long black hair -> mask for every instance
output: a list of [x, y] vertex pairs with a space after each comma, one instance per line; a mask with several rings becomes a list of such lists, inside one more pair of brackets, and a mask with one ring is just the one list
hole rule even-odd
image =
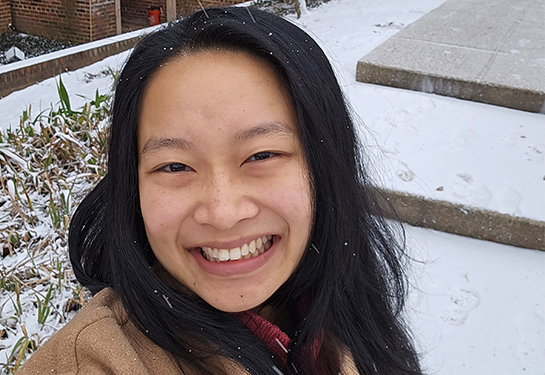
[[[70, 254], [77, 279], [94, 293], [109, 286], [118, 293], [133, 323], [150, 339], [173, 356], [183, 373], [224, 374], [225, 370], [210, 358], [219, 355], [234, 359], [252, 374], [316, 374], [337, 374], [343, 354], [350, 352], [360, 374], [421, 374], [418, 359], [401, 317], [406, 291], [406, 283], [402, 265], [403, 248], [378, 210], [372, 186], [367, 176], [351, 117], [332, 69], [324, 53], [311, 37], [292, 23], [262, 11], [233, 7], [229, 8], [209, 8], [172, 23], [148, 36], [136, 46], [118, 79], [113, 109], [107, 174], [79, 206], [72, 220], [69, 241]], [[217, 310], [196, 296], [174, 287], [156, 272], [156, 260], [147, 240], [139, 204], [137, 134], [140, 107], [145, 87], [159, 67], [178, 57], [216, 48], [224, 50], [242, 50], [267, 62], [278, 74], [290, 95], [298, 119], [300, 138], [307, 161], [313, 199], [314, 219], [308, 247], [293, 275], [267, 302], [271, 307], [292, 311], [294, 323], [287, 365], [274, 356], [262, 342], [235, 315]]]

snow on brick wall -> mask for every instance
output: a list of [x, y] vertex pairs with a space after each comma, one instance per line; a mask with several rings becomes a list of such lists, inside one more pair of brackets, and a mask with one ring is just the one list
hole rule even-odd
[[201, 9], [201, 3], [203, 7], [222, 6], [228, 6], [241, 3], [248, 0], [200, 0], [200, 5], [198, 0], [177, 0], [177, 16], [185, 16], [190, 14], [197, 10]]
[[4, 31], [8, 30], [8, 25], [12, 23], [11, 10], [9, 2], [11, 0], [0, 0], [0, 33], [4, 32]]
[[83, 43], [109, 36], [115, 35], [115, 0], [15, 0], [11, 0], [11, 8], [13, 20], [13, 24], [17, 30], [26, 33], [74, 43]]

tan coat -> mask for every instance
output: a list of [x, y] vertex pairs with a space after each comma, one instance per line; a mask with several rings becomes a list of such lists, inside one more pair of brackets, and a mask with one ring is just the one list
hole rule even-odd
[[[161, 375], [178, 373], [177, 368], [166, 352], [153, 343], [134, 326], [130, 321], [117, 294], [112, 289], [108, 288], [99, 293], [64, 327], [44, 344], [24, 365], [17, 373], [18, 375], [37, 374], [60, 374], [64, 375], [75, 374], [93, 375], [97, 374], [126, 374], [135, 375], [154, 374]], [[227, 359], [222, 359], [229, 374], [238, 375], [244, 375], [248, 374], [240, 365]], [[347, 358], [342, 375], [357, 374], [351, 358]]]

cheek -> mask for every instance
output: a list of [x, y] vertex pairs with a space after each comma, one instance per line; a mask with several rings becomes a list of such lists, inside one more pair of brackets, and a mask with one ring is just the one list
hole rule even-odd
[[289, 207], [285, 207], [291, 211], [293, 219], [303, 223], [307, 223], [311, 221], [312, 215], [312, 201], [309, 182], [307, 176], [303, 170], [299, 168], [288, 178], [286, 178], [286, 182], [287, 186], [285, 186], [282, 192], [284, 200], [289, 203]]
[[142, 214], [147, 236], [150, 243], [161, 243], [175, 241], [176, 231], [176, 223], [180, 221], [180, 216], [184, 211], [183, 207], [185, 202], [178, 197], [176, 198], [166, 190], [157, 186], [150, 186], [144, 183], [140, 183], [140, 203]]
[[285, 214], [287, 221], [293, 225], [298, 226], [302, 229], [309, 225], [312, 215], [310, 195], [308, 193], [306, 186], [293, 186], [291, 190], [279, 195], [279, 204]]
[[306, 242], [310, 233], [310, 228], [312, 221], [312, 201], [308, 179], [302, 170], [298, 168], [276, 179], [263, 190], [263, 199], [267, 201], [269, 207], [284, 218], [289, 225], [291, 234], [297, 234], [294, 238], [301, 242]]

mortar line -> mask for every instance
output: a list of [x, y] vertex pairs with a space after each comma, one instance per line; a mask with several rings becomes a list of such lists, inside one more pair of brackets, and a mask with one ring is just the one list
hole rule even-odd
[[488, 71], [495, 60], [498, 53], [501, 48], [505, 45], [505, 41], [511, 34], [514, 28], [519, 25], [521, 20], [526, 14], [530, 6], [529, 2], [525, 8], [517, 19], [508, 30], [495, 50], [492, 57], [489, 60], [477, 78], [477, 82], [480, 82], [482, 78]]

